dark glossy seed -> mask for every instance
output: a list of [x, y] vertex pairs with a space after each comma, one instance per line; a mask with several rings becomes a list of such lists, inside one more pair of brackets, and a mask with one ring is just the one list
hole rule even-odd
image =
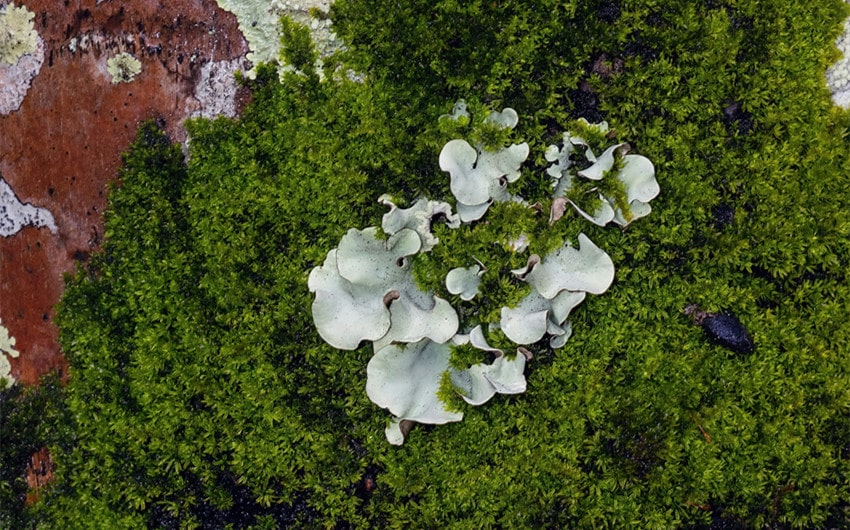
[[717, 344], [740, 354], [750, 354], [754, 349], [754, 342], [745, 328], [737, 318], [731, 312], [725, 311], [718, 314], [707, 314], [702, 320], [701, 324], [706, 334], [711, 340]]

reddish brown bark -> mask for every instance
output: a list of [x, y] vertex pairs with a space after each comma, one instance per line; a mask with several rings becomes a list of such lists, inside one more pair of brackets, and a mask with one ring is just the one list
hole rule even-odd
[[[74, 270], [76, 261], [83, 261], [99, 245], [108, 183], [116, 177], [122, 151], [132, 142], [139, 122], [149, 118], [163, 118], [173, 139], [183, 140], [182, 121], [197, 105], [192, 96], [202, 63], [241, 57], [247, 50], [234, 16], [217, 8], [213, 0], [138, 0], [130, 2], [83, 0], [15, 0], [35, 13], [35, 27], [45, 44], [45, 62], [18, 111], [0, 118], [0, 171], [22, 202], [48, 209], [56, 219], [57, 235], [46, 229], [27, 228], [12, 237], [0, 238], [0, 320], [17, 341], [18, 359], [12, 359], [12, 375], [25, 385], [37, 382], [40, 376], [54, 369], [64, 370], [65, 363], [59, 348], [53, 310], [63, 291], [63, 274]], [[106, 69], [106, 60], [125, 48], [143, 63], [143, 70], [132, 82], [113, 85]], [[85, 36], [100, 43], [72, 53], [68, 48], [72, 37], [81, 40]]]
[[28, 490], [26, 500], [26, 504], [34, 504], [38, 499], [40, 490], [52, 481], [54, 477], [53, 473], [55, 468], [52, 458], [47, 448], [43, 448], [33, 454], [27, 468], [27, 478]]

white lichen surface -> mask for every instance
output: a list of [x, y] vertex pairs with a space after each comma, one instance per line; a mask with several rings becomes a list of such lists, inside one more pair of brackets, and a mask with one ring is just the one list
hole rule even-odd
[[827, 70], [826, 74], [827, 84], [832, 94], [832, 98], [836, 105], [845, 108], [850, 108], [850, 17], [845, 22], [844, 31], [836, 41], [836, 46], [843, 55], [834, 65]]
[[0, 388], [11, 386], [16, 381], [11, 375], [11, 366], [8, 357], [18, 358], [19, 352], [13, 348], [16, 342], [15, 338], [10, 336], [8, 330], [0, 324]]
[[123, 52], [111, 58], [107, 62], [107, 71], [111, 76], [113, 84], [124, 83], [129, 83], [141, 72], [142, 68], [141, 62], [129, 53]]
[[[514, 196], [507, 191], [507, 185], [520, 179], [520, 167], [529, 155], [529, 143], [514, 144], [494, 151], [485, 149], [482, 145], [474, 147], [463, 139], [454, 139], [445, 144], [439, 156], [439, 167], [451, 175], [450, 188], [457, 202], [458, 215], [462, 222], [471, 222], [480, 219], [487, 211], [493, 202], [502, 202], [522, 199]], [[492, 112], [484, 121], [504, 129], [512, 129], [518, 124], [518, 116], [516, 111], [506, 107], [502, 112]], [[463, 109], [458, 101], [452, 114], [462, 116]]]
[[[630, 148], [626, 143], [614, 144], [597, 156], [584, 139], [567, 131], [563, 136], [563, 146], [551, 145], [546, 149], [545, 158], [552, 163], [546, 173], [553, 178], [553, 204], [549, 222], [554, 222], [563, 216], [566, 203], [571, 204], [583, 217], [599, 226], [604, 226], [612, 221], [621, 227], [625, 227], [633, 221], [649, 214], [651, 210], [649, 202], [661, 192], [655, 176], [655, 168], [650, 160], [640, 155], [627, 154]], [[625, 204], [619, 205], [615, 196], [607, 196], [595, 188], [600, 203], [592, 214], [586, 212], [571, 199], [565, 197], [572, 190], [576, 176], [593, 181], [600, 181], [610, 176], [616, 179], [625, 196]], [[585, 127], [595, 129], [600, 133], [607, 133], [609, 129], [607, 122], [591, 124], [581, 118]], [[577, 171], [573, 159], [580, 159], [581, 155], [592, 165]], [[618, 160], [620, 168], [616, 168]]]
[[42, 227], [47, 227], [54, 233], [58, 232], [53, 215], [47, 210], [43, 208], [38, 208], [30, 204], [22, 204], [15, 194], [11, 187], [4, 179], [0, 177], [0, 236], [8, 237], [15, 234], [27, 226]]
[[6, 115], [19, 109], [33, 79], [38, 73], [44, 61], [44, 43], [34, 30], [33, 21], [34, 14], [23, 7], [18, 7], [10, 4], [0, 8], [0, 115]]

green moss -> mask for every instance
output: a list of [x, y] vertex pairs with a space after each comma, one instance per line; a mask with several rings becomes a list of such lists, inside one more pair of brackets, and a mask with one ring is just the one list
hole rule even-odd
[[67, 445], [73, 435], [71, 420], [64, 406], [65, 392], [56, 373], [44, 377], [39, 385], [27, 387], [20, 384], [0, 390], [0, 464], [0, 526], [7, 528], [31, 528], [37, 523], [37, 514], [32, 507], [27, 507], [26, 502], [28, 489], [27, 470], [35, 453], [49, 446], [52, 453], [60, 452], [56, 448]]
[[[440, 382], [440, 387], [437, 393], [438, 398], [449, 412], [453, 412], [462, 413], [469, 408], [458, 392], [451, 379], [451, 374], [447, 371], [443, 373]], [[457, 365], [457, 369], [465, 369], [469, 367], [469, 364], [461, 365]]]
[[[45, 527], [120, 520], [127, 526], [191, 526], [239, 499], [280, 526], [422, 527], [610, 527], [671, 528], [721, 524], [803, 527], [847, 527], [849, 457], [841, 422], [850, 406], [850, 334], [843, 318], [850, 310], [850, 259], [848, 114], [832, 108], [823, 78], [847, 8], [841, 1], [797, 2], [622, 2], [615, 21], [602, 2], [405, 2], [337, 0], [331, 16], [350, 49], [335, 60], [366, 75], [365, 85], [334, 78], [318, 83], [260, 68], [252, 87], [254, 102], [239, 120], [192, 121], [191, 162], [147, 127], [126, 159], [122, 186], [111, 192], [105, 250], [71, 280], [59, 311], [63, 347], [72, 365], [67, 401], [74, 418], [72, 447], [58, 453], [60, 485], [44, 509]], [[470, 129], [447, 130], [437, 120], [461, 97], [483, 108], [514, 107], [522, 118], [514, 134], [532, 147], [515, 192], [544, 206], [542, 214], [518, 205], [494, 205], [482, 222], [456, 230], [434, 227], [441, 242], [421, 265], [438, 293], [444, 273], [476, 256], [487, 266], [477, 313], [460, 303], [470, 321], [493, 322], [501, 305], [524, 296], [508, 271], [583, 231], [616, 263], [617, 277], [605, 296], [590, 297], [570, 315], [575, 335], [557, 352], [539, 343], [527, 368], [528, 392], [464, 410], [465, 421], [431, 430], [416, 426], [402, 448], [389, 448], [380, 433], [385, 419], [362, 392], [369, 351], [339, 352], [323, 344], [312, 328], [305, 278], [350, 227], [377, 226], [385, 209], [374, 201], [384, 191], [405, 199], [449, 197], [448, 180], [436, 160], [448, 133], [465, 137]], [[622, 230], [598, 228], [571, 214], [549, 227], [545, 150], [579, 117], [604, 118], [633, 149], [654, 161], [662, 191], [650, 215]], [[734, 311], [753, 336], [757, 350], [744, 358], [710, 343], [681, 311], [690, 304]], [[491, 241], [522, 231], [532, 239], [526, 254], [510, 252]], [[617, 72], [592, 73], [593, 62], [602, 54], [623, 64]], [[352, 495], [367, 472], [378, 468], [376, 487], [367, 495]], [[496, 331], [486, 337], [492, 346], [507, 348]]]
[[305, 26], [293, 21], [287, 16], [282, 16], [280, 20], [281, 46], [280, 51], [282, 64], [289, 65], [297, 71], [310, 75], [315, 75], [315, 64], [318, 58], [318, 54], [313, 46], [309, 29]]
[[484, 362], [484, 353], [470, 344], [463, 345], [450, 345], [451, 351], [450, 366], [458, 370], [466, 370], [472, 365]]

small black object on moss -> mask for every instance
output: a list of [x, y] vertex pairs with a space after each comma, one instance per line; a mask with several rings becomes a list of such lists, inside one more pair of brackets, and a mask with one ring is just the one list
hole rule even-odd
[[705, 333], [711, 341], [736, 353], [743, 354], [753, 353], [754, 343], [746, 329], [734, 314], [725, 310], [719, 313], [708, 313], [702, 310], [696, 305], [689, 305], [684, 311], [692, 320], [696, 324], [702, 326]]

